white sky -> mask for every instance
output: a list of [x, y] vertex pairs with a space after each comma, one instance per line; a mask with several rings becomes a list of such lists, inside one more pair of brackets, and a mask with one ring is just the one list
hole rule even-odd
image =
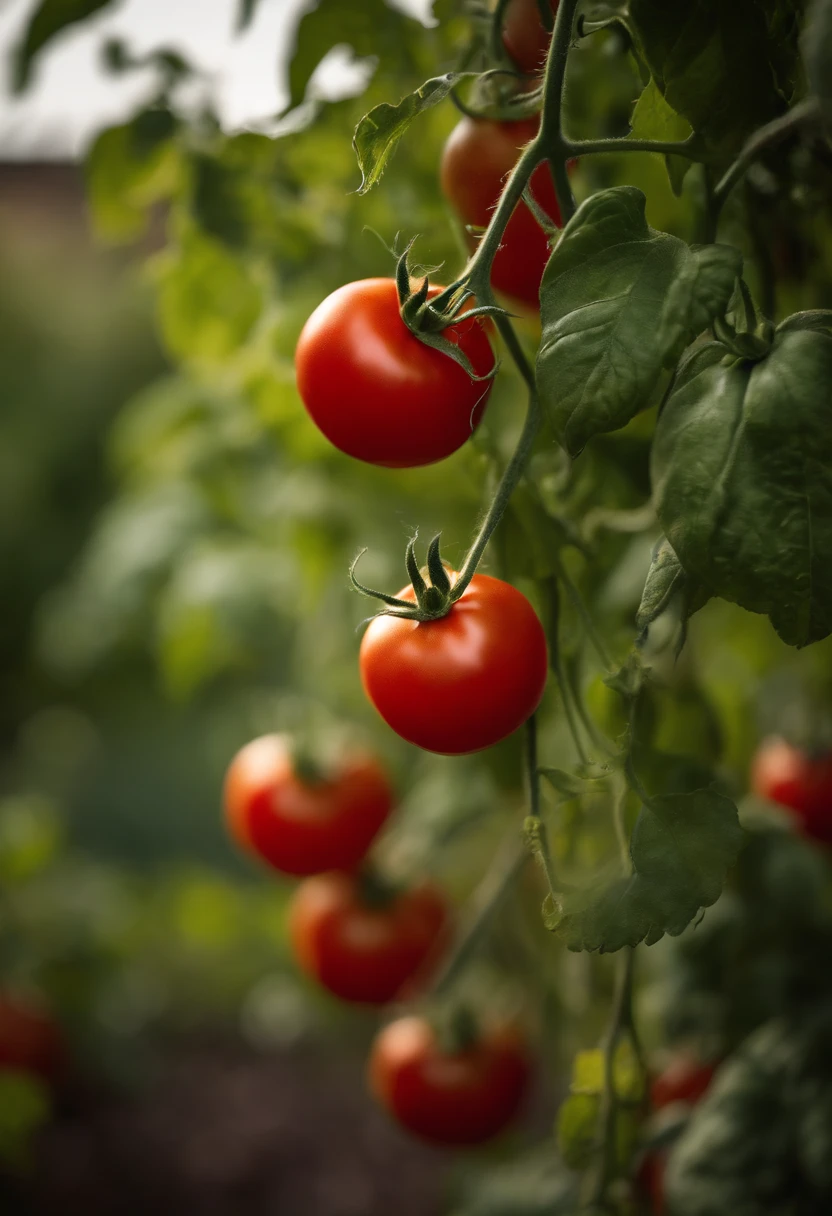
[[[259, 0], [256, 19], [243, 36], [233, 35], [238, 0], [122, 0], [113, 8], [59, 35], [36, 62], [34, 84], [22, 98], [13, 98], [9, 91], [9, 56], [37, 0], [0, 0], [0, 159], [77, 156], [98, 128], [132, 113], [137, 103], [149, 95], [156, 78], [154, 72], [132, 72], [124, 76], [110, 76], [100, 68], [100, 45], [108, 38], [121, 37], [136, 56], [165, 44], [183, 50], [190, 61], [208, 73], [212, 96], [226, 127], [245, 127], [274, 115], [286, 103], [283, 82], [277, 78], [291, 24], [303, 10], [313, 7], [314, 0]], [[329, 57], [317, 90], [331, 96], [354, 92], [362, 75], [345, 50]], [[432, 0], [390, 0], [396, 6], [426, 21]]]

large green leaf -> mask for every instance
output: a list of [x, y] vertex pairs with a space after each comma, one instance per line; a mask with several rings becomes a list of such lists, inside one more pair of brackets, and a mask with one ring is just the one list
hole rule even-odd
[[703, 907], [713, 904], [721, 892], [726, 873], [738, 854], [743, 836], [732, 800], [708, 788], [688, 793], [669, 794], [653, 798], [641, 810], [630, 841], [633, 873], [602, 889], [566, 897], [555, 914], [547, 918], [547, 924], [564, 939], [569, 949], [607, 952], [642, 943], [653, 944], [666, 934], [679, 935]]
[[397, 144], [413, 120], [420, 114], [445, 99], [458, 82], [466, 77], [468, 73], [450, 73], [429, 80], [394, 106], [385, 102], [376, 106], [362, 118], [355, 131], [353, 142], [362, 175], [362, 183], [358, 193], [365, 193], [378, 182]]
[[34, 62], [44, 47], [69, 26], [82, 21], [112, 4], [114, 0], [41, 0], [30, 17], [21, 40], [14, 53], [13, 72], [13, 91], [18, 92], [25, 90], [31, 82]]
[[653, 80], [673, 111], [685, 118], [720, 157], [730, 157], [755, 129], [782, 111], [795, 90], [799, 75], [797, 21], [803, 0], [699, 0], [691, 4], [670, 3], [666, 0], [630, 0], [628, 15], [638, 54], [649, 67]]
[[756, 363], [736, 360], [717, 342], [696, 350], [682, 367], [657, 426], [652, 455], [652, 472], [657, 512], [668, 539], [687, 572], [701, 580], [711, 592], [755, 612], [768, 614], [783, 640], [800, 647], [832, 633], [832, 403], [828, 392], [832, 377], [832, 336], [824, 328], [824, 314], [800, 314], [780, 326], [768, 355]]
[[602, 191], [585, 201], [565, 229], [547, 267], [541, 290], [542, 337], [537, 364], [538, 388], [560, 443], [575, 456], [593, 435], [621, 427], [649, 404], [664, 369], [673, 366], [685, 345], [727, 308], [741, 265], [740, 253], [728, 246], [691, 247], [676, 237], [650, 229], [645, 219], [645, 196], [634, 187], [622, 186]]

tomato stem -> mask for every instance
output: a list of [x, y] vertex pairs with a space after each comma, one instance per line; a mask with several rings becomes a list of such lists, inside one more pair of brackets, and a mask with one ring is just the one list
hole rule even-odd
[[611, 153], [643, 152], [665, 155], [678, 155], [697, 163], [707, 163], [709, 159], [707, 151], [699, 146], [694, 135], [682, 141], [662, 141], [646, 139], [639, 139], [626, 136], [602, 139], [584, 140], [572, 140], [567, 137], [563, 138], [564, 146], [570, 157], [582, 157], [589, 155]]
[[601, 1152], [589, 1206], [605, 1208], [608, 1189], [618, 1171], [618, 1139], [617, 1128], [619, 1104], [615, 1073], [615, 1059], [618, 1046], [625, 1033], [629, 1038], [644, 1077], [644, 1071], [639, 1043], [635, 1030], [632, 1006], [633, 976], [635, 950], [627, 946], [618, 962], [615, 993], [609, 1025], [602, 1045], [604, 1068], [600, 1110]]

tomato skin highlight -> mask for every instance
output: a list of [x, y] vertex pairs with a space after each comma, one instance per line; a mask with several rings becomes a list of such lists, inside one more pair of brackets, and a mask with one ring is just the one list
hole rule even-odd
[[692, 1106], [699, 1102], [709, 1088], [716, 1070], [714, 1065], [704, 1062], [688, 1052], [681, 1052], [672, 1059], [663, 1072], [653, 1079], [650, 1086], [651, 1103], [654, 1109], [660, 1109], [675, 1102], [681, 1102]]
[[790, 810], [804, 834], [827, 845], [832, 845], [832, 754], [810, 755], [791, 745], [781, 737], [771, 736], [762, 742], [752, 762], [751, 785], [755, 793]]
[[[503, 122], [464, 117], [452, 131], [443, 149], [440, 168], [441, 190], [464, 224], [486, 228], [501, 193], [507, 176], [519, 158], [520, 150], [535, 137], [538, 127], [537, 119]], [[494, 288], [533, 309], [539, 308], [540, 283], [550, 254], [548, 239], [527, 205], [521, 200], [512, 213], [492, 265], [491, 281]], [[548, 164], [544, 163], [535, 168], [530, 184], [535, 201], [557, 226], [561, 226], [561, 214]], [[478, 238], [468, 234], [467, 241], [472, 250], [477, 246]]]
[[[546, 29], [541, 20], [537, 0], [511, 0], [505, 14], [502, 33], [502, 42], [507, 53], [519, 70], [527, 75], [540, 71], [544, 65], [551, 38], [551, 32]], [[550, 0], [550, 5], [553, 15], [557, 12], [558, 0]]]
[[303, 970], [336, 996], [346, 1001], [382, 1005], [394, 999], [422, 968], [440, 940], [448, 918], [444, 897], [428, 882], [397, 893], [389, 903], [375, 906], [362, 898], [359, 880], [344, 873], [328, 873], [306, 879], [298, 888], [289, 911], [289, 931], [295, 957]]
[[530, 1068], [524, 1044], [518, 1032], [506, 1027], [486, 1031], [473, 1046], [451, 1054], [443, 1052], [429, 1023], [420, 1016], [408, 1016], [388, 1024], [376, 1037], [369, 1061], [368, 1075], [371, 1091], [391, 1116], [410, 1133], [435, 1144], [453, 1146], [475, 1145], [492, 1139], [512, 1121], [526, 1089]]
[[331, 870], [351, 870], [358, 866], [392, 808], [393, 794], [383, 769], [373, 756], [359, 753], [346, 758], [330, 778], [312, 783], [302, 780], [294, 770], [289, 742], [283, 735], [260, 736], [243, 747], [233, 759], [225, 777], [224, 806], [229, 832], [240, 846], [283, 874], [305, 876]]
[[30, 1004], [8, 994], [0, 993], [0, 1069], [11, 1069], [32, 1074], [51, 1084], [59, 1078], [66, 1061], [66, 1049], [64, 1039], [60, 1029], [49, 1014]]
[[[493, 383], [490, 379], [475, 380], [449, 356], [422, 343], [401, 320], [396, 284], [393, 279], [378, 278], [355, 281], [336, 290], [317, 307], [305, 324], [297, 346], [295, 359], [298, 389], [310, 417], [335, 447], [360, 460], [392, 468], [417, 467], [444, 459], [464, 444], [479, 424]], [[460, 347], [478, 376], [486, 377], [494, 367], [495, 357], [481, 322], [475, 318], [444, 330], [443, 335]], [[434, 296], [443, 289], [435, 285], [429, 294]]]
[[[392, 616], [375, 616], [367, 628], [360, 649], [360, 671], [365, 692], [385, 721], [403, 738], [426, 750], [453, 756], [482, 750], [504, 739], [525, 722], [540, 704], [547, 678], [548, 654], [543, 628], [530, 602], [512, 584], [478, 573], [445, 617], [422, 623]], [[409, 586], [398, 593], [400, 598], [414, 600], [413, 590]]]

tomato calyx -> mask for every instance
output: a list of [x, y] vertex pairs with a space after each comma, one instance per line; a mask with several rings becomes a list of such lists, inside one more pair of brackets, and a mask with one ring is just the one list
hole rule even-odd
[[468, 1005], [458, 1003], [444, 1016], [431, 1019], [437, 1042], [443, 1054], [450, 1057], [457, 1056], [474, 1048], [480, 1040], [481, 1032], [478, 1017]]
[[406, 566], [415, 597], [415, 601], [406, 600], [365, 586], [356, 578], [355, 570], [366, 549], [361, 550], [350, 567], [350, 578], [353, 588], [361, 594], [379, 600], [388, 606], [376, 615], [389, 615], [422, 622], [437, 620], [447, 615], [454, 603], [463, 593], [467, 584], [459, 583], [453, 584], [440, 553], [440, 534], [436, 535], [430, 543], [427, 553], [427, 581], [420, 569], [415, 554], [417, 532], [408, 544], [406, 552]]
[[438, 294], [431, 295], [429, 277], [426, 273], [417, 290], [411, 288], [411, 274], [408, 258], [413, 243], [412, 240], [398, 260], [395, 277], [402, 320], [410, 332], [424, 344], [451, 358], [475, 381], [492, 381], [500, 367], [497, 359], [485, 375], [478, 375], [469, 358], [457, 343], [444, 336], [444, 330], [473, 319], [506, 315], [506, 310], [496, 305], [479, 305], [460, 311], [475, 296], [463, 279], [457, 280]]

